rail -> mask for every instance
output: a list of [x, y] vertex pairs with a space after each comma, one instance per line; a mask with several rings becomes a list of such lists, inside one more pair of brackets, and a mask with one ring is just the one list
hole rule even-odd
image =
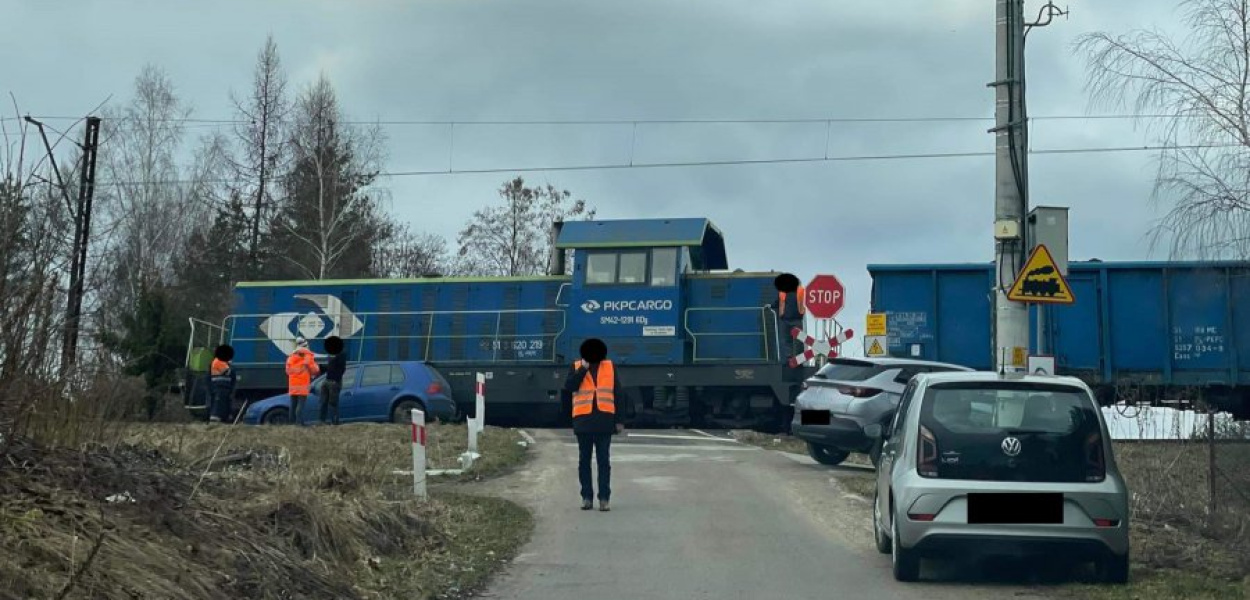
[[[355, 348], [355, 362], [364, 361], [366, 347], [379, 342], [419, 340], [423, 343], [418, 355], [404, 358], [371, 356], [370, 360], [415, 360], [452, 363], [478, 361], [483, 354], [488, 353], [490, 362], [513, 364], [524, 363], [548, 363], [556, 361], [557, 342], [564, 333], [567, 325], [565, 311], [552, 309], [518, 309], [514, 310], [430, 311], [353, 313], [349, 318], [360, 320], [358, 331], [341, 337]], [[286, 313], [271, 314], [233, 314], [223, 320], [221, 330], [229, 332], [229, 341], [236, 345], [260, 342], [272, 345], [287, 354], [294, 350], [296, 336], [291, 326], [306, 316]], [[504, 318], [513, 316], [517, 319], [558, 316], [558, 326], [555, 330], [538, 333], [502, 333]], [[384, 319], [412, 319], [412, 329], [420, 328], [422, 332], [369, 335], [370, 331], [390, 322], [378, 323]], [[492, 332], [488, 334], [438, 334], [434, 332], [454, 330], [455, 326], [447, 319], [465, 319], [459, 328], [463, 329], [491, 322]], [[461, 358], [452, 358], [452, 350], [441, 351], [440, 342], [455, 342], [459, 340], [478, 340], [476, 348], [463, 350]], [[271, 361], [235, 361], [235, 366], [257, 366], [279, 364]], [[268, 328], [261, 327], [271, 318], [288, 314], [292, 319], [285, 323], [268, 322]], [[249, 329], [262, 333], [256, 337], [243, 334]], [[249, 321], [257, 325], [249, 328]], [[324, 315], [316, 314], [320, 320]]]
[[[732, 352], [725, 356], [700, 355], [700, 338], [711, 338], [716, 339], [735, 338], [760, 339], [763, 352], [756, 359], [764, 362], [781, 361], [780, 350], [777, 346], [778, 339], [778, 318], [776, 312], [770, 307], [706, 307], [702, 308], [686, 308], [684, 316], [684, 329], [692, 345], [692, 362], [741, 362], [744, 357], [739, 352]], [[712, 312], [739, 312], [745, 315], [758, 314], [757, 326], [748, 331], [727, 331], [699, 332], [691, 328], [692, 318], [698, 314]]]

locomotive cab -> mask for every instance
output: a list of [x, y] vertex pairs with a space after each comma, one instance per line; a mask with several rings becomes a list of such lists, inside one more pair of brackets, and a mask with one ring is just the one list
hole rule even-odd
[[686, 296], [683, 292], [684, 275], [693, 272], [727, 269], [723, 237], [720, 231], [706, 219], [667, 219], [569, 222], [560, 225], [554, 250], [561, 255], [573, 250], [572, 279], [560, 292], [559, 305], [566, 310], [568, 334], [563, 337], [562, 354], [575, 358], [581, 341], [593, 337], [602, 339], [609, 345], [612, 361], [625, 365], [681, 365], [689, 352], [685, 326]]

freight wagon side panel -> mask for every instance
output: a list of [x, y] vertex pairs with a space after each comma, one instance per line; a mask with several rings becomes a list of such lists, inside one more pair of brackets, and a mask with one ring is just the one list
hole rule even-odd
[[1218, 385], [1232, 385], [1236, 383], [1233, 354], [1233, 346], [1229, 282], [1227, 269], [1167, 269], [1164, 274], [1168, 291], [1168, 317], [1171, 328], [1165, 331], [1171, 339], [1170, 367], [1175, 382], [1187, 385], [1197, 382]]
[[978, 265], [944, 267], [869, 267], [873, 282], [872, 303], [873, 311], [886, 313], [889, 355], [941, 361], [981, 369], [993, 368], [992, 344], [990, 340], [992, 269]]
[[[1056, 367], [1059, 371], [1078, 373], [1090, 378], [1100, 378], [1104, 345], [1100, 307], [1102, 303], [1098, 271], [1071, 269], [1067, 280], [1078, 302], [1071, 305], [1059, 305], [1047, 307], [1047, 320], [1050, 330], [1047, 347], [1056, 360]], [[1037, 331], [1034, 324], [1031, 331]]]

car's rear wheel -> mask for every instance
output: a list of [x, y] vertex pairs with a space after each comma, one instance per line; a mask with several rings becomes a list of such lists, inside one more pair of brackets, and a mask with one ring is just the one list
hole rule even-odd
[[261, 423], [268, 425], [282, 425], [290, 423], [290, 415], [288, 409], [284, 407], [277, 407], [269, 410], [262, 415]]
[[[393, 409], [391, 415], [391, 421], [394, 423], [411, 423], [411, 411], [415, 409], [424, 411], [424, 408], [418, 400], [406, 399], [398, 402]], [[427, 421], [432, 421], [433, 419], [427, 417]]]
[[1098, 564], [1098, 574], [1101, 581], [1112, 584], [1123, 584], [1127, 583], [1129, 578], [1130, 562], [1128, 553], [1121, 556], [1112, 556], [1102, 559]]
[[902, 582], [913, 582], [919, 580], [920, 560], [915, 552], [904, 548], [898, 542], [900, 538], [898, 530], [898, 518], [896, 514], [892, 519], [891, 534], [891, 550], [893, 573], [895, 580]]
[[873, 529], [876, 546], [878, 551], [883, 554], [891, 554], [892, 550], [892, 542], [890, 537], [886, 536], [880, 525], [880, 514], [878, 500], [878, 495], [874, 493], [873, 504]]
[[825, 465], [834, 466], [841, 464], [849, 456], [849, 452], [828, 446], [809, 443], [808, 446], [810, 456], [818, 462]]

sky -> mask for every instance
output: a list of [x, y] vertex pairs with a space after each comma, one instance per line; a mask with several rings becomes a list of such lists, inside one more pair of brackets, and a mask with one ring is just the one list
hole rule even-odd
[[[123, 102], [144, 63], [164, 67], [198, 119], [232, 119], [229, 91], [247, 91], [257, 50], [273, 34], [292, 84], [298, 90], [325, 72], [351, 119], [451, 121], [791, 119], [987, 117], [993, 116], [994, 2], [990, 0], [716, 0], [593, 2], [574, 0], [220, 0], [210, 3], [127, 0], [0, 0], [6, 35], [0, 37], [0, 92], [14, 94], [23, 114], [83, 115], [107, 97]], [[842, 325], [861, 329], [870, 304], [869, 264], [983, 262], [992, 260], [993, 157], [527, 172], [524, 168], [820, 157], [843, 156], [993, 151], [989, 120], [892, 123], [823, 123], [540, 125], [387, 126], [387, 171], [506, 169], [499, 173], [387, 177], [393, 211], [420, 229], [453, 238], [474, 210], [497, 200], [496, 189], [514, 174], [569, 190], [596, 207], [601, 218], [708, 217], [725, 233], [731, 269], [838, 275], [848, 290]], [[1167, 259], [1150, 248], [1149, 233], [1161, 211], [1151, 200], [1156, 158], [1147, 152], [1031, 156], [1029, 169], [1033, 204], [1071, 207], [1070, 259]], [[1029, 106], [1033, 118], [1128, 112], [1091, 105], [1084, 88], [1086, 66], [1071, 45], [1082, 33], [1168, 27], [1175, 19], [1174, 0], [1069, 0], [1070, 17], [1030, 33], [1028, 46]], [[1144, 145], [1153, 138], [1130, 120], [1039, 120], [1033, 122], [1032, 145], [1037, 150]], [[1042, 3], [1027, 0], [1026, 11], [1034, 15]], [[189, 129], [198, 136], [214, 125]]]

